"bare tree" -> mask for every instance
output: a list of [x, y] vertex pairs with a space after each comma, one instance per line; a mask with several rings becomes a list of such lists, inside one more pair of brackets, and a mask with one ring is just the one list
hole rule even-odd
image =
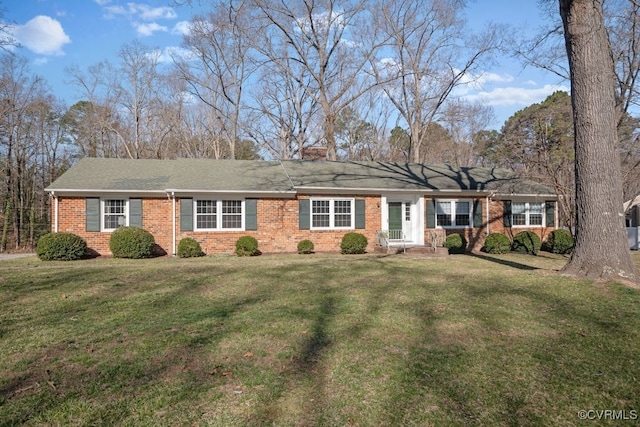
[[[384, 42], [376, 34], [377, 25], [373, 25], [372, 17], [377, 4], [363, 0], [338, 1], [334, 0], [304, 1], [287, 3], [264, 0], [253, 0], [264, 22], [258, 46], [269, 47], [269, 50], [262, 49], [262, 53], [272, 62], [280, 63], [295, 62], [303, 69], [310, 83], [304, 87], [306, 92], [320, 108], [322, 112], [322, 139], [327, 148], [327, 157], [331, 160], [337, 160], [337, 148], [335, 136], [335, 127], [336, 119], [340, 112], [372, 87], [373, 82], [367, 78], [366, 68], [374, 55]], [[294, 80], [300, 77], [300, 72], [287, 76]], [[278, 68], [283, 71], [287, 69], [283, 65]]]
[[247, 121], [247, 132], [256, 143], [265, 149], [272, 157], [282, 159], [300, 158], [304, 147], [312, 145], [318, 132], [317, 120], [319, 107], [317, 103], [311, 95], [307, 88], [310, 83], [308, 75], [298, 63], [283, 55], [279, 61], [265, 63], [261, 72], [253, 98], [254, 107]]
[[55, 156], [62, 137], [59, 120], [60, 110], [41, 77], [32, 75], [27, 65], [26, 59], [13, 54], [5, 54], [0, 59], [0, 170], [2, 171], [0, 191], [0, 215], [3, 219], [0, 251], [34, 244], [37, 233], [46, 229], [48, 214], [47, 199], [43, 197], [43, 189], [55, 175], [55, 165], [47, 163]]
[[253, 20], [250, 14], [251, 10], [244, 0], [237, 1], [230, 0], [217, 2], [208, 16], [197, 16], [192, 19], [190, 31], [184, 38], [184, 44], [192, 53], [194, 57], [176, 63], [187, 84], [187, 90], [211, 109], [211, 120], [218, 134], [217, 140], [226, 142], [227, 147], [224, 151], [231, 158], [235, 158], [235, 143], [241, 136], [241, 118], [247, 82], [255, 69], [255, 64], [252, 60], [252, 31]]
[[387, 3], [382, 9], [381, 29], [390, 39], [391, 56], [373, 65], [378, 79], [391, 81], [383, 86], [390, 101], [396, 108], [402, 120], [406, 125], [409, 138], [409, 159], [415, 162], [434, 161], [423, 156], [429, 151], [422, 148], [428, 143], [426, 132], [430, 124], [438, 121], [455, 88], [470, 81], [480, 65], [499, 47], [502, 40], [502, 30], [498, 27], [489, 27], [484, 34], [467, 36], [461, 14], [466, 2], [443, 0], [402, 0]]
[[617, 132], [618, 117], [615, 95], [616, 78], [610, 45], [605, 25], [601, 0], [559, 0], [561, 18], [563, 22], [572, 86], [572, 100], [574, 120], [576, 168], [576, 225], [575, 248], [569, 261], [562, 271], [569, 273], [594, 278], [621, 278], [634, 280], [638, 278], [637, 270], [631, 258], [625, 230]]

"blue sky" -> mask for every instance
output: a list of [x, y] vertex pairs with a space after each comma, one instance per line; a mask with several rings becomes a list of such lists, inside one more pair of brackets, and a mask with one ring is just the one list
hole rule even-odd
[[[5, 20], [13, 24], [12, 32], [22, 46], [16, 51], [21, 55], [27, 57], [33, 72], [44, 77], [51, 87], [54, 94], [70, 106], [79, 100], [72, 85], [66, 83], [65, 68], [73, 64], [83, 69], [104, 60], [117, 62], [117, 53], [123, 45], [137, 39], [149, 47], [166, 50], [179, 48], [186, 24], [197, 11], [190, 6], [170, 7], [170, 0], [146, 0], [134, 1], [112, 0], [0, 0]], [[542, 100], [552, 92], [559, 89], [568, 90], [570, 84], [551, 74], [533, 69], [522, 70], [521, 64], [511, 58], [503, 57], [490, 69], [485, 70], [478, 83], [466, 90], [464, 95], [471, 99], [481, 100], [494, 108], [496, 115], [495, 128], [499, 128], [506, 119], [518, 110]], [[509, 24], [517, 32], [532, 32], [542, 25], [542, 14], [537, 0], [477, 0], [469, 4], [468, 19], [472, 26], [478, 28], [488, 21]]]

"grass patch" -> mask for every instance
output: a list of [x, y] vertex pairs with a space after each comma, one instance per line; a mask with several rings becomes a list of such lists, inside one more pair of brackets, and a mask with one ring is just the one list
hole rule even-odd
[[556, 272], [567, 259], [546, 253], [536, 257], [524, 255], [461, 255], [438, 259], [370, 255], [352, 256], [329, 255], [127, 260], [99, 259], [68, 263], [26, 258], [0, 262], [0, 426], [19, 425], [268, 425], [291, 426], [324, 425], [580, 425], [579, 410], [640, 410], [640, 366], [637, 360], [640, 329], [640, 292], [615, 283], [603, 284], [560, 276]]

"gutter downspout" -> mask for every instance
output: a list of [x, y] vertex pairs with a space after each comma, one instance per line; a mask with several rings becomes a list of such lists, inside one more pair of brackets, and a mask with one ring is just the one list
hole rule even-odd
[[54, 222], [53, 226], [54, 230], [53, 229], [54, 233], [58, 233], [58, 222], [59, 202], [58, 197], [56, 196], [54, 190], [50, 193], [54, 200]]
[[486, 196], [486, 216], [487, 220], [486, 225], [486, 231], [487, 237], [490, 233], [490, 224], [491, 220], [490, 215], [490, 204], [491, 198], [493, 195], [493, 193]]
[[172, 255], [175, 256], [176, 254], [176, 237], [177, 239], [176, 232], [176, 206], [175, 193], [171, 191], [171, 194], [167, 196], [172, 200]]

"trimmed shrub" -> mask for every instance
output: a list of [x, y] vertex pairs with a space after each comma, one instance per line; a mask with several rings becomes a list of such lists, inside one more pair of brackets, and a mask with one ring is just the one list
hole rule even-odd
[[451, 234], [447, 235], [444, 245], [448, 249], [450, 254], [462, 254], [466, 252], [467, 245], [467, 241], [465, 237], [460, 234], [456, 233]]
[[564, 229], [556, 229], [550, 233], [543, 245], [543, 249], [546, 251], [559, 254], [566, 254], [571, 253], [574, 245], [574, 240], [570, 232]]
[[181, 239], [178, 245], [177, 252], [178, 257], [184, 258], [193, 257], [200, 257], [205, 255], [203, 251], [199, 242], [194, 239], [190, 237], [186, 237]]
[[538, 255], [537, 254], [541, 247], [541, 241], [538, 235], [533, 232], [529, 231], [524, 231], [517, 233], [514, 237], [512, 245], [512, 250], [516, 252], [534, 255]]
[[500, 233], [491, 233], [486, 237], [482, 251], [493, 254], [501, 254], [510, 252], [511, 248], [511, 242], [508, 237]]
[[364, 235], [360, 233], [351, 232], [344, 235], [341, 242], [341, 254], [361, 254], [365, 253], [368, 243], [368, 239]]
[[313, 253], [314, 249], [314, 245], [312, 241], [307, 239], [300, 241], [297, 246], [297, 250], [299, 254], [309, 254]]
[[87, 245], [84, 239], [72, 233], [64, 232], [48, 233], [43, 235], [38, 239], [36, 251], [38, 258], [44, 261], [51, 261], [56, 260], [69, 261], [82, 259], [85, 255], [87, 250]]
[[118, 227], [110, 236], [109, 246], [114, 258], [127, 258], [136, 259], [147, 258], [152, 256], [155, 243], [153, 235], [149, 232], [139, 227]]
[[253, 256], [260, 255], [261, 252], [258, 249], [258, 240], [251, 236], [241, 236], [236, 242], [236, 248], [235, 252], [237, 256]]

